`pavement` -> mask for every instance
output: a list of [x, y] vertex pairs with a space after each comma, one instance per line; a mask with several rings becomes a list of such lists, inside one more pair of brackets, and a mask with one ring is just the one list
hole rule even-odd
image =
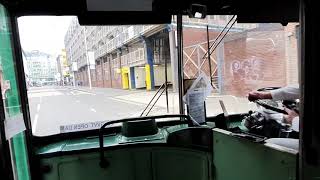
[[[60, 126], [62, 126], [83, 123], [102, 122], [130, 117], [136, 117], [140, 115], [154, 95], [157, 91], [135, 90], [128, 90], [105, 88], [71, 87], [50, 86], [46, 87], [29, 88], [28, 92], [30, 115], [31, 116], [33, 133], [38, 136], [45, 136], [60, 133]], [[227, 95], [223, 96], [215, 95], [213, 95], [208, 97], [206, 102], [207, 108], [207, 116], [213, 116], [222, 112], [219, 102], [219, 99], [224, 101], [227, 110], [229, 114], [242, 112], [246, 112], [253, 107], [245, 98], [239, 98]], [[160, 97], [158, 101], [154, 106], [148, 115], [171, 114], [179, 114], [179, 107], [178, 94], [169, 90], [168, 95], [168, 103], [169, 107], [167, 112], [166, 103], [166, 97], [164, 92]], [[149, 110], [147, 108], [145, 115]]]

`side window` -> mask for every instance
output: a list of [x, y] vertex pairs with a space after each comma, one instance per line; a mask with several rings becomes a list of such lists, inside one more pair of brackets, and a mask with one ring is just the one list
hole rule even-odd
[[5, 131], [6, 137], [9, 141], [10, 145], [12, 161], [14, 171], [15, 179], [22, 180], [26, 180], [30, 179], [27, 158], [25, 138], [23, 131], [25, 128], [21, 108], [16, 77], [16, 72], [13, 55], [12, 34], [8, 13], [5, 8], [5, 7], [0, 4], [0, 70], [0, 80], [1, 84], [3, 109], [1, 110], [4, 114], [5, 119], [1, 119], [1, 123], [4, 123], [5, 127]]

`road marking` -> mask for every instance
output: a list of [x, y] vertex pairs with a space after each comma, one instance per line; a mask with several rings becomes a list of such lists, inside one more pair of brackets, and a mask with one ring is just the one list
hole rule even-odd
[[73, 95], [74, 95], [76, 94], [72, 91], [69, 92]]
[[42, 97], [40, 95], [39, 99], [40, 97], [39, 103], [42, 103]]
[[96, 112], [97, 112], [94, 108], [90, 108], [91, 111]]
[[41, 111], [40, 110], [40, 104], [38, 104], [37, 107], [37, 112]]
[[37, 125], [37, 123], [39, 115], [37, 114], [36, 113], [33, 124], [32, 125], [32, 132], [35, 133]]
[[83, 94], [96, 95], [95, 93], [87, 92], [88, 91], [78, 90], [74, 89], [73, 91], [75, 91], [79, 93], [79, 94]]
[[148, 104], [136, 102], [125, 100], [120, 99], [116, 98], [109, 97], [109, 99], [124, 103], [136, 105], [143, 106]]
[[28, 96], [29, 98], [42, 97], [57, 96], [63, 95], [63, 93], [56, 91], [57, 92], [51, 91], [49, 92], [34, 93], [29, 93]]

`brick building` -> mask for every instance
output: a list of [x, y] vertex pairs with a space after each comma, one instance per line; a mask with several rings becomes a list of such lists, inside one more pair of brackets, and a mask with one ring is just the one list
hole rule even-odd
[[[224, 53], [222, 75], [222, 87], [221, 91], [225, 94], [231, 94], [239, 96], [245, 96], [249, 91], [264, 87], [284, 86], [298, 82], [297, 51], [297, 39], [287, 35], [289, 34], [295, 34], [295, 24], [290, 24], [287, 28], [277, 24], [273, 24], [268, 26], [261, 26], [247, 32], [234, 34], [227, 37], [224, 41], [222, 49]], [[291, 30], [287, 29], [291, 26]]]
[[[74, 73], [78, 85], [89, 86], [87, 52], [92, 50], [95, 55], [94, 69], [90, 69], [92, 86], [101, 87], [130, 89], [141, 88], [151, 89], [164, 83], [164, 62], [167, 61], [169, 79], [175, 87], [176, 81], [176, 68], [177, 50], [175, 40], [176, 22], [174, 17], [172, 23], [168, 25], [130, 26], [93, 26], [87, 27], [79, 26], [75, 18], [71, 24], [65, 39], [67, 58], [70, 65], [76, 60], [79, 69]], [[296, 24], [290, 24], [286, 27], [276, 24], [240, 24], [236, 23], [210, 57], [211, 61], [211, 75], [215, 92], [243, 96], [250, 90], [268, 86], [281, 86], [297, 82], [297, 51]], [[231, 16], [209, 16], [204, 20], [183, 18], [183, 55], [184, 79], [195, 79], [201, 71], [209, 75], [209, 66], [207, 52], [207, 25], [209, 29], [210, 46], [225, 25], [231, 18]]]
[[[244, 31], [240, 29], [231, 30], [225, 38], [211, 55], [211, 61], [213, 85], [216, 93], [227, 94], [238, 96], [245, 96], [249, 91], [264, 87], [285, 86], [289, 84], [298, 83], [298, 65], [297, 42], [297, 23], [291, 23], [284, 27], [279, 24], [258, 24], [249, 28]], [[209, 67], [208, 58], [204, 55], [207, 51], [206, 32], [200, 29], [190, 28], [184, 28], [184, 75], [185, 79], [193, 79], [197, 77], [200, 72], [205, 72], [209, 77]], [[220, 31], [210, 31], [210, 42], [216, 37]]]

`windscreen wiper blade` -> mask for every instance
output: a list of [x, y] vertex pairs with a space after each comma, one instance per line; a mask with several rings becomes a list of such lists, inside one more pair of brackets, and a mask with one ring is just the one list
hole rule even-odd
[[210, 50], [210, 53], [211, 55], [220, 44], [225, 37], [233, 26], [237, 21], [237, 18], [236, 18], [228, 29], [227, 31], [220, 40], [213, 48], [213, 50]]
[[[236, 16], [237, 15], [233, 15], [232, 17], [228, 22], [223, 29], [218, 35], [215, 39], [214, 41], [209, 48], [210, 49], [214, 46], [225, 30], [232, 21]], [[207, 56], [208, 52], [208, 51], [203, 55], [202, 59], [203, 59]], [[230, 29], [233, 25], [229, 28]], [[211, 50], [210, 53], [211, 55]]]

